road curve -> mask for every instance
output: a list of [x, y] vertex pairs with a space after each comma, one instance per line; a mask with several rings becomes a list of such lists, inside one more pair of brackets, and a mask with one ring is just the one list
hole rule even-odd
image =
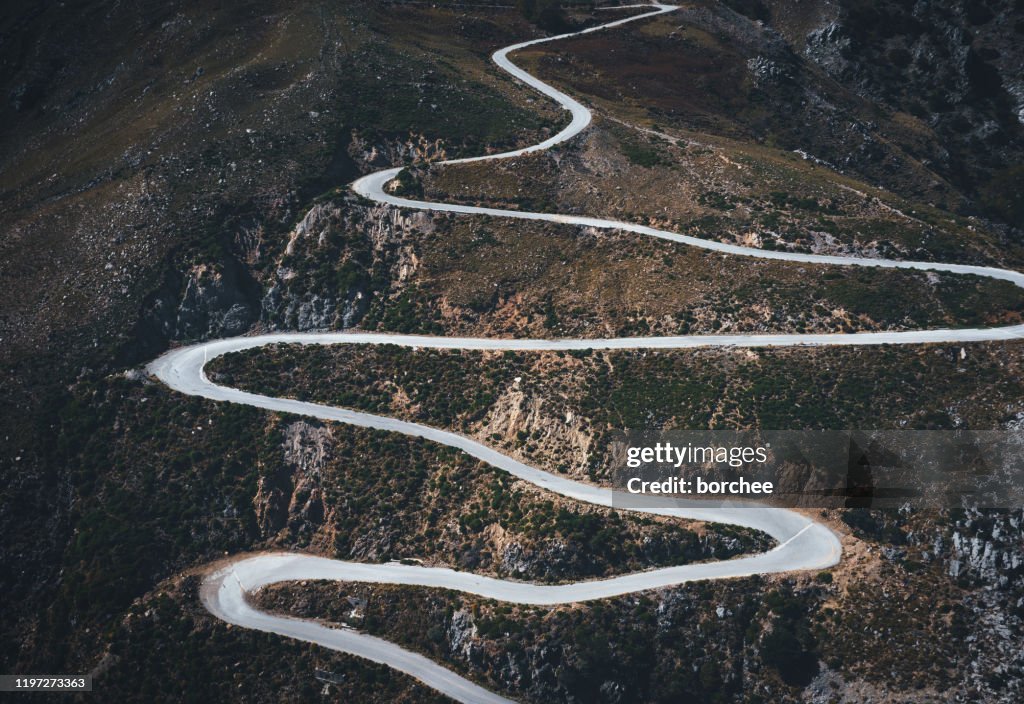
[[[282, 581], [319, 579], [414, 585], [449, 589], [514, 603], [549, 605], [604, 598], [699, 580], [825, 568], [837, 563], [842, 552], [839, 540], [829, 529], [799, 513], [783, 509], [736, 504], [717, 508], [698, 502], [684, 502], [670, 508], [653, 504], [633, 510], [687, 519], [727, 523], [764, 531], [778, 542], [775, 548], [765, 553], [725, 561], [679, 566], [561, 585], [543, 585], [503, 580], [447, 569], [391, 564], [365, 564], [290, 553], [266, 553], [240, 558], [209, 571], [200, 593], [207, 610], [228, 623], [302, 640], [385, 664], [460, 702], [509, 702], [430, 660], [382, 639], [345, 628], [329, 628], [317, 622], [271, 614], [255, 609], [246, 599], [247, 592]], [[211, 359], [224, 354], [279, 343], [316, 344], [394, 344], [408, 347], [478, 350], [676, 349], [715, 346], [878, 345], [1010, 340], [1024, 338], [1024, 324], [1009, 327], [842, 334], [772, 334], [540, 340], [442, 337], [348, 332], [324, 333], [280, 333], [218, 340], [172, 350], [149, 364], [146, 369], [173, 389], [186, 394], [406, 434], [454, 447], [518, 478], [573, 499], [610, 507], [617, 496], [613, 490], [579, 482], [534, 468], [467, 437], [434, 427], [341, 408], [261, 395], [217, 385], [207, 378], [203, 367]], [[703, 240], [636, 224], [591, 217], [517, 211], [410, 200], [385, 193], [384, 186], [401, 170], [395, 167], [360, 178], [351, 186], [359, 195], [379, 203], [405, 208], [536, 220], [632, 232], [733, 255], [806, 263], [919, 269], [1004, 279], [1024, 288], [1024, 274], [990, 267], [816, 255], [762, 250]], [[520, 43], [500, 50], [492, 56], [496, 64], [516, 78], [556, 101], [571, 114], [571, 122], [556, 135], [538, 144], [505, 153], [440, 162], [450, 164], [508, 158], [550, 148], [579, 134], [591, 121], [591, 112], [577, 101], [520, 69], [508, 58], [511, 52], [535, 44], [603, 30], [675, 10], [675, 6], [651, 5], [653, 11], [572, 33]]]

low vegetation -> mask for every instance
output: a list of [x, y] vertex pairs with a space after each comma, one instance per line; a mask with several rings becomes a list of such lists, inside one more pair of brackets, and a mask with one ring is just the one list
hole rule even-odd
[[75, 529], [60, 559], [63, 572], [54, 601], [40, 617], [31, 651], [22, 655], [25, 668], [81, 670], [91, 667], [90, 658], [109, 638], [127, 609], [156, 583], [178, 571], [229, 554], [264, 548], [286, 548], [369, 562], [410, 558], [484, 573], [555, 582], [708, 559], [720, 559], [769, 546], [766, 536], [729, 527], [703, 527], [625, 514], [553, 498], [450, 449], [390, 433], [326, 425], [231, 404], [216, 404], [194, 397], [183, 397], [145, 380], [112, 378], [79, 389], [60, 413], [59, 435], [50, 458], [68, 468], [69, 509], [60, 519]]
[[394, 346], [278, 347], [233, 354], [215, 360], [208, 368], [218, 382], [264, 393], [357, 408], [475, 434], [484, 441], [542, 463], [551, 469], [604, 476], [604, 449], [611, 429], [687, 428], [842, 429], [998, 429], [1024, 414], [1024, 388], [1010, 371], [1024, 363], [1024, 347], [1017, 343], [863, 348], [580, 352], [568, 353], [464, 352], [426, 349], [415, 351]]

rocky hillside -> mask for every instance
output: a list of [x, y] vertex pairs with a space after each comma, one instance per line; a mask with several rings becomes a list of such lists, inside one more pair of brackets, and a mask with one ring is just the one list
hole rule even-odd
[[581, 39], [572, 47], [542, 46], [528, 52], [544, 74], [582, 91], [608, 113], [682, 130], [740, 137], [744, 140], [800, 152], [835, 169], [865, 177], [870, 183], [951, 211], [993, 219], [1019, 244], [1022, 223], [1020, 162], [1024, 145], [1020, 92], [1021, 59], [1017, 48], [1024, 25], [1024, 11], [1017, 2], [912, 3], [849, 0], [793, 3], [756, 0], [735, 0], [726, 3], [696, 2], [645, 25]]
[[[1022, 265], [1021, 3], [698, 1], [659, 19], [522, 53], [521, 62], [596, 108], [595, 126], [556, 152], [501, 165], [436, 169], [430, 161], [537, 142], [565, 117], [489, 64], [493, 49], [560, 27], [585, 25], [609, 14], [540, 4], [350, 2], [317, 4], [253, 0], [224, 7], [201, 0], [134, 3], [70, 0], [7, 5], [0, 13], [0, 401], [2, 671], [93, 671], [114, 700], [305, 701], [326, 689], [361, 701], [426, 701], [433, 695], [379, 667], [219, 624], [197, 606], [193, 569], [228, 552], [280, 547], [367, 560], [412, 559], [550, 582], [728, 555], [763, 547], [762, 537], [703, 526], [648, 522], [550, 500], [446, 450], [403, 439], [183, 398], [148, 380], [138, 366], [176, 343], [261, 330], [359, 329], [538, 336], [669, 334], [723, 330], [838, 331], [1015, 322], [1023, 311], [1018, 291], [972, 279], [737, 262], [613, 233], [396, 211], [363, 202], [344, 188], [357, 174], [404, 164], [406, 185], [430, 195], [514, 207], [603, 213], [759, 247]], [[853, 511], [827, 516], [853, 548], [851, 564], [828, 576], [688, 587], [603, 605], [539, 614], [427, 594], [343, 587], [343, 595], [380, 609], [408, 598], [408, 608], [362, 625], [450, 662], [517, 696], [591, 701], [741, 698], [746, 685], [768, 700], [940, 699], [950, 690], [966, 700], [1013, 701], [1021, 694], [1021, 515], [966, 510], [939, 515]], [[672, 354], [463, 356], [378, 350], [281, 351], [220, 361], [223, 379], [457, 428], [555, 470], [601, 480], [603, 430], [640, 423], [783, 427], [1020, 427], [1021, 351], [1010, 343], [1000, 346]], [[265, 594], [281, 610], [336, 609], [335, 594]], [[652, 666], [679, 686], [668, 690], [613, 663]], [[912, 657], [879, 660], [891, 642]]]
[[[226, 9], [193, 0], [126, 7], [110, 3], [76, 2], [6, 6], [0, 18], [1, 118], [6, 126], [0, 141], [0, 278], [5, 295], [0, 302], [0, 355], [4, 365], [0, 461], [5, 479], [0, 520], [5, 539], [0, 555], [5, 602], [4, 662], [13, 663], [55, 636], [77, 628], [57, 603], [68, 582], [97, 577], [101, 572], [61, 572], [83, 530], [83, 515], [125, 505], [93, 492], [90, 473], [118, 484], [124, 477], [96, 464], [105, 451], [89, 445], [90, 434], [67, 430], [103, 418], [106, 389], [122, 371], [154, 356], [173, 342], [243, 332], [261, 324], [326, 324], [304, 291], [289, 294], [286, 274], [289, 234], [303, 223], [317, 196], [366, 170], [429, 154], [475, 152], [490, 144], [514, 145], [543, 135], [555, 116], [488, 66], [491, 48], [538, 31], [514, 12], [489, 12], [471, 16], [442, 9], [389, 7], [359, 2], [320, 7], [270, 1], [246, 3]], [[389, 215], [378, 213], [381, 222], [332, 245], [359, 266], [327, 275], [342, 291], [326, 286], [310, 296], [336, 296], [342, 309], [369, 284], [386, 287], [390, 273], [364, 259], [378, 240], [391, 238]], [[121, 517], [128, 532], [146, 536], [133, 513]], [[138, 496], [138, 505], [160, 514], [152, 497]], [[250, 438], [263, 432], [257, 420], [241, 433]], [[166, 576], [176, 565], [168, 559], [154, 570]], [[147, 588], [134, 583], [124, 594], [140, 595]], [[305, 261], [298, 278], [306, 278], [314, 265]], [[64, 655], [53, 651], [46, 662], [60, 663]], [[125, 430], [113, 419], [108, 431]]]
[[1019, 45], [1024, 33], [1024, 10], [1019, 2], [1002, 1], [913, 3], [846, 1], [835, 3], [808, 3], [797, 9], [789, 3], [755, 1], [737, 9], [761, 19], [784, 36], [794, 51], [825, 71], [830, 77], [889, 112], [914, 116], [935, 136], [930, 149], [919, 156], [927, 165], [972, 196], [978, 209], [1019, 229], [1024, 223], [1021, 158], [1024, 147], [1024, 85]]

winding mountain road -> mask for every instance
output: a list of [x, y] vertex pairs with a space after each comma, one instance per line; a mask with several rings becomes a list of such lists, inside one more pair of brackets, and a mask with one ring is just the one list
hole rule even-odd
[[[245, 593], [282, 581], [321, 579], [424, 586], [449, 589], [514, 603], [549, 605], [598, 599], [701, 580], [826, 568], [837, 563], [842, 552], [839, 540], [828, 528], [795, 511], [738, 504], [720, 509], [695, 501], [668, 508], [653, 504], [635, 510], [687, 519], [726, 523], [764, 531], [778, 542], [769, 552], [725, 561], [687, 565], [560, 585], [542, 585], [496, 579], [448, 569], [392, 564], [365, 564], [291, 553], [263, 553], [234, 560], [210, 570], [200, 591], [207, 610], [229, 623], [305, 641], [388, 665], [461, 702], [510, 702], [428, 659], [382, 639], [345, 628], [329, 628], [317, 622], [261, 612], [248, 602]], [[147, 370], [171, 388], [182, 393], [419, 437], [458, 449], [520, 479], [578, 501], [611, 507], [615, 498], [614, 490], [578, 482], [531, 467], [463, 435], [415, 423], [341, 408], [251, 393], [211, 383], [203, 370], [207, 361], [223, 354], [278, 343], [315, 344], [394, 344], [408, 347], [489, 350], [676, 349], [713, 346], [867, 345], [1010, 340], [1024, 337], [1024, 324], [1010, 327], [845, 334], [773, 334], [541, 340], [464, 338], [348, 332], [326, 333], [282, 333], [217, 340], [170, 351], [148, 365]], [[760, 250], [693, 238], [640, 225], [591, 217], [517, 211], [410, 200], [388, 194], [383, 188], [401, 170], [395, 167], [358, 179], [351, 187], [365, 198], [395, 207], [545, 221], [637, 233], [728, 254], [803, 263], [919, 269], [1004, 279], [1024, 287], [1024, 274], [990, 267], [828, 256]], [[492, 57], [496, 64], [519, 80], [554, 100], [571, 113], [571, 122], [556, 135], [536, 145], [506, 153], [442, 162], [448, 164], [509, 158], [549, 148], [577, 135], [591, 122], [591, 112], [580, 103], [515, 66], [508, 55], [527, 46], [603, 30], [670, 12], [675, 6], [651, 5], [652, 11], [569, 34], [523, 42], [497, 51]]]

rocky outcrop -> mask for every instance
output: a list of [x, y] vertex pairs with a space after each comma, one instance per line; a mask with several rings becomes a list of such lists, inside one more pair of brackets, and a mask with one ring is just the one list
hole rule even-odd
[[345, 329], [358, 324], [376, 297], [395, 293], [415, 274], [420, 263], [414, 248], [417, 240], [433, 230], [433, 215], [425, 212], [406, 213], [392, 208], [359, 204], [351, 198], [314, 205], [288, 236], [287, 244], [268, 281], [261, 305], [261, 321], [267, 328], [292, 330]]
[[448, 158], [444, 142], [439, 139], [430, 139], [424, 135], [411, 133], [404, 139], [374, 140], [372, 142], [354, 131], [348, 152], [363, 168], [365, 172], [400, 164], [443, 160]]
[[454, 654], [471, 661], [473, 660], [474, 646], [474, 640], [477, 635], [477, 630], [471, 613], [463, 608], [453, 613], [447, 632], [450, 651]]
[[975, 510], [966, 510], [964, 518], [956, 522], [949, 541], [948, 551], [940, 536], [936, 538], [934, 554], [948, 561], [948, 574], [953, 577], [964, 577], [1003, 589], [1010, 588], [1016, 581], [1018, 587], [1024, 586], [1024, 509], [1006, 512]]
[[237, 265], [231, 264], [220, 266], [200, 264], [192, 267], [187, 274], [182, 298], [178, 306], [174, 329], [174, 338], [183, 340], [238, 335], [244, 332], [257, 318], [252, 299], [253, 285]]
[[522, 456], [542, 459], [551, 467], [577, 476], [586, 472], [594, 439], [586, 419], [559, 404], [557, 400], [545, 399], [526, 390], [521, 385], [521, 379], [517, 378], [492, 406], [476, 434], [483, 440], [498, 441]]
[[129, 359], [145, 354], [154, 354], [173, 341], [184, 342], [243, 334], [259, 319], [260, 287], [246, 268], [230, 255], [218, 261], [195, 262], [178, 274], [169, 263], [162, 283], [144, 302], [132, 336], [134, 340], [121, 354]]
[[269, 538], [285, 532], [287, 538], [307, 541], [323, 527], [328, 513], [322, 490], [323, 472], [329, 461], [333, 437], [328, 428], [298, 420], [285, 428], [282, 446], [283, 462], [258, 478], [257, 492], [253, 502], [258, 526], [262, 535]]
[[805, 54], [812, 60], [833, 74], [840, 74], [849, 69], [849, 63], [845, 57], [851, 47], [852, 41], [841, 24], [831, 21], [826, 24], [813, 30], [807, 35]]
[[[924, 0], [913, 3], [837, 3], [831, 16], [805, 35], [803, 55], [845, 86], [880, 105], [914, 115], [934, 131], [936, 138], [924, 162], [959, 186], [974, 192], [1002, 168], [1013, 167], [1024, 149], [1024, 90], [1020, 81], [1020, 62], [1015, 59], [1021, 22], [1018, 6], [975, 3], [951, 4]], [[979, 157], [985, 145], [997, 146], [988, 157]]]

